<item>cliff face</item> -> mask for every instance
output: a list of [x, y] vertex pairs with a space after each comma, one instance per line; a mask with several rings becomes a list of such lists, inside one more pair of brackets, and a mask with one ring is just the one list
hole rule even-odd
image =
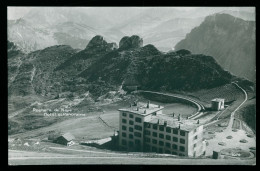
[[190, 33], [186, 35], [186, 38], [178, 43], [175, 47], [176, 50], [183, 49], [189, 50], [193, 53], [198, 54], [203, 54], [213, 56], [220, 65], [226, 70], [237, 76], [246, 78], [252, 81], [256, 80], [255, 70], [256, 68], [255, 60], [256, 56], [255, 49], [255, 21], [246, 21], [232, 16], [227, 14], [217, 14], [210, 16], [206, 17], [203, 23], [199, 26], [193, 29]]

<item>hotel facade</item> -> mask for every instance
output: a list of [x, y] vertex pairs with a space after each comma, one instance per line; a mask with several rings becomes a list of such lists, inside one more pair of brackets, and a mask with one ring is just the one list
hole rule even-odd
[[175, 117], [166, 115], [161, 112], [164, 107], [159, 105], [155, 105], [148, 102], [147, 105], [140, 106], [142, 105], [131, 106], [126, 109], [119, 109], [119, 146], [121, 150], [132, 151], [163, 153], [177, 155], [182, 156], [197, 157], [205, 154], [206, 148], [206, 143], [203, 139], [203, 125], [197, 121], [193, 120], [185, 120], [180, 118], [180, 116]]

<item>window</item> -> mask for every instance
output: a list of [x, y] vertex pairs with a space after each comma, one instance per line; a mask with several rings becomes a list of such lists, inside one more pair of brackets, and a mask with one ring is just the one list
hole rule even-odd
[[178, 136], [178, 130], [177, 129], [173, 129], [173, 134], [177, 134]]
[[141, 143], [141, 141], [137, 139], [136, 138], [135, 143], [136, 145], [140, 145]]
[[132, 139], [133, 139], [133, 135], [131, 134], [129, 134], [129, 138]]
[[122, 130], [126, 130], [126, 126], [122, 126]]
[[166, 155], [167, 154], [171, 154], [172, 153], [168, 150], [165, 150]]
[[122, 132], [122, 136], [125, 137], [126, 137], [126, 133], [124, 132]]
[[141, 118], [136, 117], [135, 120], [136, 122], [141, 123]]
[[194, 138], [195, 141], [198, 137], [197, 134]]
[[122, 119], [122, 122], [125, 123], [126, 123], [126, 119]]
[[133, 132], [133, 128], [131, 127], [129, 127], [129, 132]]
[[180, 146], [180, 151], [184, 152], [185, 151], [185, 147], [184, 146]]
[[152, 133], [150, 131], [146, 130], [145, 131], [145, 135], [150, 135]]
[[159, 141], [159, 145], [162, 146], [164, 146], [164, 142], [163, 141]]
[[141, 137], [141, 133], [137, 132], [134, 132], [134, 135], [138, 137]]
[[151, 126], [148, 122], [146, 125], [147, 128], [150, 128]]
[[132, 118], [133, 118], [133, 114], [129, 114], [129, 117]]
[[157, 144], [157, 140], [153, 139], [152, 142], [153, 144]]
[[131, 120], [129, 120], [129, 124], [132, 125], [135, 123]]
[[179, 156], [186, 156], [184, 154], [180, 153], [179, 152]]
[[134, 143], [133, 145], [133, 141], [129, 141], [129, 146], [132, 147], [133, 147]]
[[152, 152], [157, 152], [157, 148], [156, 147], [152, 147]]
[[164, 134], [159, 134], [159, 138], [164, 138]]
[[170, 149], [171, 144], [169, 143], [165, 143], [166, 147], [169, 147]]
[[173, 137], [172, 139], [174, 142], [178, 142], [178, 138], [177, 137]]
[[159, 126], [159, 130], [162, 131], [164, 131], [164, 126]]
[[150, 138], [145, 138], [145, 142], [150, 142]]
[[181, 144], [185, 144], [185, 139], [182, 139], [181, 137], [180, 142]]
[[163, 149], [161, 148], [159, 148], [159, 153], [163, 153]]
[[142, 128], [142, 127], [138, 125], [136, 125], [133, 127], [137, 130], [140, 130], [141, 132]]
[[122, 115], [126, 117], [127, 115], [127, 113], [123, 113]]
[[154, 136], [152, 137], [157, 137], [157, 133], [155, 132], [154, 131], [152, 135]]
[[172, 148], [176, 150], [178, 149], [178, 146], [175, 144], [174, 145], [173, 143]]
[[185, 131], [180, 131], [180, 135], [183, 136], [185, 136]]
[[126, 145], [127, 143], [125, 139], [122, 139], [122, 145]]
[[178, 155], [178, 153], [176, 152], [172, 152], [173, 155]]
[[166, 139], [169, 140], [171, 140], [171, 136], [167, 135], [166, 134]]
[[150, 147], [151, 146], [148, 145], [144, 146], [145, 151], [150, 151]]
[[170, 127], [166, 127], [166, 131], [167, 133], [171, 133], [171, 128]]
[[153, 125], [153, 129], [157, 130], [157, 125]]

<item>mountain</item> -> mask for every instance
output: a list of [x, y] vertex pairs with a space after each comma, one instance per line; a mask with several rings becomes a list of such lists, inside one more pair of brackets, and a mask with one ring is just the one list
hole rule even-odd
[[230, 15], [226, 14], [216, 14], [206, 17], [205, 20], [199, 26], [193, 29], [190, 33], [186, 35], [185, 39], [181, 40], [175, 47], [176, 50], [182, 49], [186, 49], [196, 54], [203, 54], [213, 56], [220, 65], [226, 70], [237, 76], [245, 78], [255, 82], [256, 78], [255, 72], [256, 66], [255, 59], [256, 55], [255, 50], [255, 29], [256, 29], [254, 21], [246, 21], [242, 19], [234, 17]]
[[[10, 96], [15, 95], [24, 96], [32, 94], [54, 98], [65, 92], [72, 92], [77, 96], [88, 91], [96, 97], [98, 97], [109, 91], [117, 91], [121, 86], [125, 87], [133, 84], [138, 86], [143, 89], [160, 90], [160, 89], [169, 90], [187, 90], [191, 91], [199, 89], [208, 88], [224, 84], [231, 81], [232, 76], [221, 68], [212, 57], [203, 55], [195, 55], [186, 50], [182, 50], [174, 52], [164, 53], [151, 44], [143, 46], [143, 40], [138, 36], [134, 35], [130, 37], [126, 36], [120, 40], [119, 47], [114, 43], [109, 43], [100, 35], [93, 37], [84, 50], [78, 52], [69, 46], [63, 45], [58, 45], [35, 51], [23, 56], [23, 59], [12, 82], [10, 82], [9, 91]], [[8, 65], [13, 64], [9, 60]], [[17, 56], [11, 58], [19, 58]]]
[[144, 39], [144, 45], [151, 44], [155, 45], [160, 50], [166, 52], [173, 49], [173, 48], [180, 40], [184, 39], [186, 34], [190, 32], [192, 28], [198, 26], [206, 16], [216, 13], [228, 13], [237, 17], [250, 20], [254, 20], [254, 14], [251, 9], [247, 10], [238, 7], [204, 8], [195, 8], [187, 11], [181, 8], [164, 7], [160, 8], [152, 7], [143, 8], [139, 7], [124, 7], [120, 8], [114, 7], [100, 7], [96, 8], [90, 7], [75, 7], [71, 8], [65, 7], [47, 7], [41, 8], [35, 7], [31, 7], [28, 13], [16, 20], [8, 20], [8, 40], [12, 41], [22, 48], [24, 52], [28, 53], [32, 51], [44, 49], [44, 48], [55, 45], [68, 45], [73, 48], [83, 50], [94, 35], [102, 35], [109, 42], [119, 42], [122, 37], [136, 34]]
[[74, 49], [67, 45], [56, 45], [44, 49], [31, 52], [27, 54], [18, 49], [14, 43], [8, 41], [8, 123], [10, 128], [9, 133], [12, 134], [47, 126], [65, 118], [57, 117], [53, 118], [49, 117], [44, 117], [40, 112], [38, 115], [33, 112], [33, 108], [46, 109], [54, 110], [58, 108], [69, 108], [76, 113], [87, 113], [93, 111], [100, 111], [98, 104], [103, 103], [102, 99], [111, 101], [124, 99], [126, 92], [131, 91], [131, 87], [136, 86], [140, 89], [148, 90], [174, 92], [175, 91], [189, 91], [189, 92], [216, 87], [227, 84], [236, 79], [228, 72], [223, 70], [213, 57], [200, 54], [193, 54], [189, 51], [183, 49], [166, 53], [159, 51], [153, 44], [143, 45], [143, 39], [136, 35], [129, 36], [125, 36], [119, 41], [119, 46], [115, 43], [109, 43], [101, 35], [95, 35], [89, 42], [85, 49], [79, 51]]

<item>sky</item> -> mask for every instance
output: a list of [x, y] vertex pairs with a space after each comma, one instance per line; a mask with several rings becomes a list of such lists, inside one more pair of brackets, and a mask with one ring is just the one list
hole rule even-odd
[[[7, 13], [8, 19], [9, 20], [13, 20], [21, 18], [26, 14], [33, 8], [40, 8], [38, 7], [15, 7], [11, 6], [13, 7], [8, 7]], [[171, 7], [179, 10], [182, 10], [187, 11], [192, 10], [196, 8], [200, 8], [198, 7]], [[255, 8], [253, 7], [241, 7], [241, 9], [243, 8], [243, 10], [252, 12], [255, 11]], [[133, 8], [151, 8], [149, 7], [130, 7]], [[84, 8], [94, 8], [92, 7], [81, 7]], [[104, 7], [107, 8], [116, 8], [114, 7]], [[215, 7], [208, 7], [211, 8], [217, 8]], [[123, 7], [119, 7], [117, 8], [121, 8]], [[70, 6], [69, 8], [71, 8]]]

